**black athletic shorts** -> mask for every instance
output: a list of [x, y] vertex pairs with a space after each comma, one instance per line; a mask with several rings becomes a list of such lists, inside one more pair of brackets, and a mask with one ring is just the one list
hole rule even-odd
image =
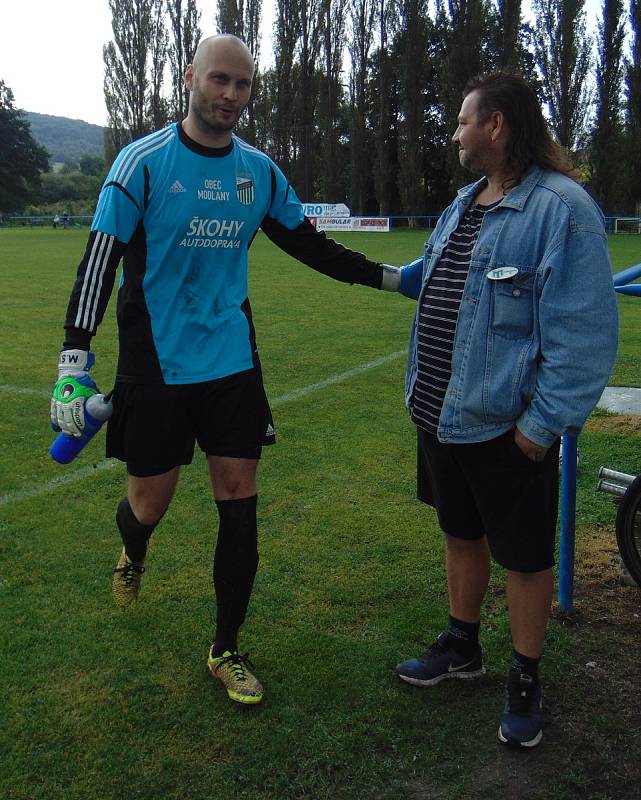
[[442, 444], [436, 437], [417, 427], [418, 439], [417, 478], [417, 498], [436, 509], [441, 529], [449, 536], [472, 540], [486, 536], [493, 558], [506, 569], [522, 572], [537, 572], [553, 566], [559, 494], [558, 460], [559, 439], [550, 447], [544, 459], [536, 464], [527, 457], [514, 442], [514, 429], [489, 441], [471, 444]]
[[256, 368], [202, 383], [180, 385], [116, 383], [113, 397], [114, 411], [107, 425], [106, 455], [126, 462], [130, 474], [139, 477], [159, 475], [177, 466], [191, 463], [196, 441], [205, 454], [241, 458], [260, 459], [262, 445], [274, 444], [275, 436], [272, 415], [264, 389], [261, 370]]

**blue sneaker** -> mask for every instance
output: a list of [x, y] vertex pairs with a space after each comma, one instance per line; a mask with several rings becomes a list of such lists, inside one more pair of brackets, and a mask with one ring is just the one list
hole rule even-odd
[[472, 655], [463, 656], [447, 644], [447, 635], [444, 631], [438, 637], [436, 641], [427, 649], [423, 655], [400, 663], [395, 669], [397, 675], [404, 681], [417, 686], [432, 686], [447, 678], [470, 679], [482, 676], [485, 672], [482, 660], [482, 653], [479, 645]]
[[538, 682], [534, 683], [532, 676], [522, 673], [515, 679], [509, 679], [506, 684], [505, 691], [506, 701], [498, 732], [499, 740], [506, 744], [529, 748], [534, 747], [542, 740], [541, 688]]

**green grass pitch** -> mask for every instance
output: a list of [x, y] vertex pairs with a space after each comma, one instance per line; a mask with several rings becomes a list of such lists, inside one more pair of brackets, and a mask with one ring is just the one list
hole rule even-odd
[[[330, 281], [288, 258], [259, 234], [251, 250], [251, 300], [268, 393], [273, 402], [278, 444], [265, 450], [259, 473], [260, 568], [240, 647], [250, 650], [267, 698], [254, 710], [233, 706], [205, 669], [212, 628], [211, 562], [217, 521], [201, 455], [184, 471], [175, 501], [154, 536], [140, 602], [131, 613], [121, 613], [111, 604], [108, 581], [120, 547], [113, 516], [125, 489], [123, 465], [106, 466], [102, 432], [69, 467], [58, 467], [49, 457], [48, 399], [61, 341], [64, 310], [87, 233], [80, 230], [0, 230], [2, 291], [0, 385], [0, 752], [0, 796], [13, 800], [169, 800], [309, 798], [314, 800], [411, 797], [411, 786], [433, 786], [439, 798], [473, 796], [476, 771], [496, 757], [496, 731], [510, 643], [497, 569], [492, 577], [496, 590], [483, 614], [483, 643], [490, 672], [483, 685], [446, 685], [429, 693], [401, 684], [392, 673], [394, 663], [419, 651], [443, 625], [448, 609], [437, 520], [414, 500], [414, 434], [403, 405], [404, 355], [397, 356], [288, 400], [286, 396], [405, 349], [414, 305], [403, 297]], [[578, 525], [612, 524], [612, 501], [595, 493], [596, 469], [601, 462], [638, 472], [639, 437], [583, 435]], [[405, 264], [421, 254], [426, 232], [406, 231], [389, 234], [345, 234], [340, 240], [378, 260]], [[640, 299], [621, 297], [622, 347], [611, 384], [639, 385]], [[575, 666], [571, 633], [553, 622], [543, 671], [551, 692]], [[112, 385], [116, 356], [114, 298], [94, 344], [96, 381], [103, 390]], [[615, 270], [641, 262], [641, 236], [610, 239]], [[566, 754], [557, 753], [561, 775]]]

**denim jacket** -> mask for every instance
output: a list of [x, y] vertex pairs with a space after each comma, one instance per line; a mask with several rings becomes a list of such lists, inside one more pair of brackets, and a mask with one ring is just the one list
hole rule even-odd
[[[533, 167], [518, 186], [511, 190], [498, 205], [486, 213], [472, 255], [459, 312], [452, 356], [452, 372], [439, 421], [438, 437], [441, 442], [477, 442], [496, 437], [515, 426], [530, 440], [547, 447], [564, 431], [577, 433], [597, 402], [607, 382], [616, 354], [618, 329], [617, 312], [602, 212], [580, 186], [562, 174]], [[418, 300], [454, 229], [486, 179], [461, 189], [453, 203], [444, 211], [425, 247], [424, 256], [401, 269], [401, 293]], [[417, 372], [417, 311], [411, 332], [406, 387], [406, 403], [410, 403]], [[504, 267], [517, 268], [503, 271], [504, 279], [491, 279], [487, 273]]]

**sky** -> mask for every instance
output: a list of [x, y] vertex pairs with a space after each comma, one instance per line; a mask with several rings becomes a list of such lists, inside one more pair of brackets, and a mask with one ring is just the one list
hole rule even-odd
[[[28, 111], [80, 119], [94, 124], [106, 125], [107, 117], [103, 95], [103, 70], [102, 47], [112, 38], [110, 13], [107, 0], [13, 0], [3, 0], [0, 15], [0, 78], [13, 90], [16, 107]], [[203, 36], [215, 33], [213, 18], [216, 6], [215, 0], [199, 0]], [[263, 0], [263, 36], [261, 62], [270, 60], [265, 31], [270, 32], [275, 0]], [[594, 24], [602, 0], [587, 0], [588, 24]]]
[[[93, 124], [106, 125], [107, 117], [102, 90], [104, 66], [102, 55], [103, 46], [112, 38], [111, 17], [107, 0], [2, 0], [0, 15], [0, 77], [13, 91], [16, 107], [29, 111], [84, 120]], [[216, 5], [215, 0], [199, 0], [203, 36], [216, 33], [213, 21]], [[264, 17], [272, 4], [272, 0], [264, 0]]]

